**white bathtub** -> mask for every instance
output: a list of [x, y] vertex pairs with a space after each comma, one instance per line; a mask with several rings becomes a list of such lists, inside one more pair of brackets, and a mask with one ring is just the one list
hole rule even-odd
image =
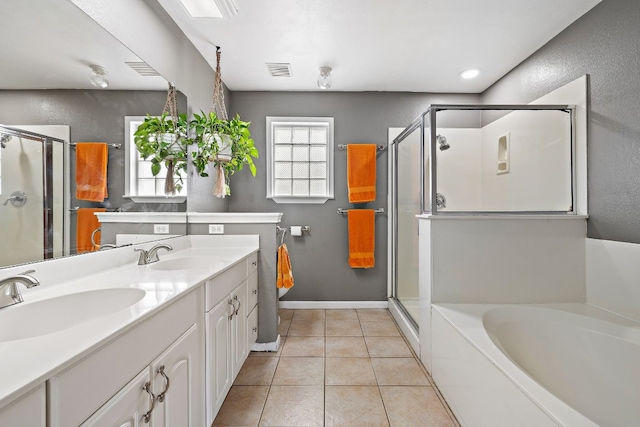
[[491, 305], [444, 304], [433, 306], [432, 341], [433, 378], [461, 423], [465, 426], [599, 426], [624, 427], [640, 425], [640, 324], [585, 304], [527, 305]]

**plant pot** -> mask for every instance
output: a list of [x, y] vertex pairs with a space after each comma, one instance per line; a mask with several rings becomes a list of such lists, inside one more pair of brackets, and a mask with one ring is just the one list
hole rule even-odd
[[214, 133], [216, 134], [208, 134], [203, 137], [205, 142], [212, 145], [214, 142], [210, 140], [213, 138], [217, 144], [218, 148], [218, 152], [215, 159], [220, 162], [227, 162], [231, 160], [232, 156], [232, 140], [230, 135], [224, 134]]
[[[161, 133], [157, 135], [159, 143], [164, 143], [169, 144], [168, 151], [175, 154], [179, 153], [183, 151], [183, 147], [178, 143], [178, 136], [173, 133]], [[165, 159], [171, 160], [174, 156], [170, 154], [165, 157]]]

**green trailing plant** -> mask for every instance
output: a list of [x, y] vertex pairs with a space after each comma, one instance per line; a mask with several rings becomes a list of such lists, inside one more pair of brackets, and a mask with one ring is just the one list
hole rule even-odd
[[186, 174], [188, 150], [187, 146], [194, 142], [188, 136], [188, 121], [185, 114], [178, 115], [175, 122], [166, 112], [158, 117], [147, 116], [134, 133], [134, 139], [136, 147], [142, 158], [151, 161], [151, 171], [153, 176], [157, 176], [163, 163], [168, 170], [165, 188], [165, 194], [175, 194], [176, 190], [180, 192], [183, 187], [183, 173]]
[[[214, 111], [206, 114], [202, 112], [201, 116], [196, 113], [190, 123], [194, 136], [194, 140], [197, 145], [197, 151], [193, 153], [193, 163], [200, 176], [206, 177], [210, 175], [207, 170], [208, 163], [213, 163], [215, 167], [220, 167], [224, 174], [225, 192], [228, 196], [230, 192], [228, 184], [230, 176], [243, 169], [244, 165], [248, 165], [253, 176], [256, 177], [256, 167], [252, 158], [258, 158], [259, 154], [255, 146], [249, 130], [250, 122], [241, 121], [239, 115], [229, 120], [220, 119]], [[223, 146], [229, 144], [231, 149], [229, 156], [220, 156]]]

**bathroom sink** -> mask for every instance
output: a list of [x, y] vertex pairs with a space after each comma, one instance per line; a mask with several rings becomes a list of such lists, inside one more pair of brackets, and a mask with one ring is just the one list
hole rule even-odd
[[217, 259], [210, 257], [181, 257], [157, 262], [149, 265], [149, 268], [156, 270], [163, 270], [167, 271], [172, 270], [192, 270], [207, 271], [216, 270], [224, 266], [224, 262], [219, 259]]
[[106, 316], [129, 307], [141, 300], [146, 294], [145, 290], [130, 288], [113, 288], [80, 292], [30, 303], [26, 302], [11, 306], [0, 310], [0, 342], [13, 341], [40, 336], [56, 332], [76, 326], [82, 323]]

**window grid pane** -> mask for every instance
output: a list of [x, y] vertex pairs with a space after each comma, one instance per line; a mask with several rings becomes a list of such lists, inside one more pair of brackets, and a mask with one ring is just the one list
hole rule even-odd
[[292, 192], [292, 189], [291, 180], [286, 180], [276, 179], [275, 182], [275, 195], [278, 196], [291, 196]]
[[316, 179], [312, 179], [311, 181], [310, 179], [310, 196], [324, 196], [327, 192], [327, 181], [323, 179], [321, 180]]
[[293, 180], [293, 188], [292, 195], [295, 196], [308, 196], [309, 194], [309, 180], [299, 180], [295, 179], [297, 180]]
[[292, 143], [295, 144], [309, 144], [309, 127], [294, 127], [292, 131]]
[[291, 144], [291, 128], [289, 127], [276, 127], [275, 130], [275, 135], [274, 140], [275, 138], [275, 144]]
[[287, 162], [276, 162], [275, 166], [274, 175], [276, 179], [289, 178], [293, 177], [292, 176], [291, 167], [291, 163]]
[[282, 161], [291, 161], [292, 159], [292, 146], [290, 145], [279, 145], [275, 147], [274, 158], [275, 162]]
[[327, 129], [324, 127], [311, 127], [310, 130], [310, 135], [309, 140], [310, 144], [321, 144], [326, 145], [327, 141]]

